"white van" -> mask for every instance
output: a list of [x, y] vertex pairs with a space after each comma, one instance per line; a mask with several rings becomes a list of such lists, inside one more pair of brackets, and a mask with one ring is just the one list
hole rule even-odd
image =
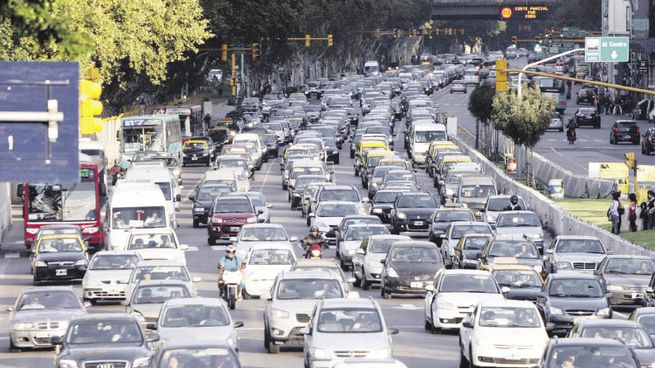
[[380, 72], [379, 62], [375, 61], [366, 61], [364, 65], [364, 73], [366, 77], [375, 76], [379, 76]]
[[165, 228], [173, 225], [170, 220], [174, 215], [168, 210], [167, 202], [160, 188], [151, 182], [125, 182], [115, 187], [108, 203], [106, 221], [109, 250], [125, 250], [130, 234], [130, 230], [136, 228]]
[[239, 133], [235, 135], [232, 144], [245, 143], [254, 143], [256, 147], [258, 156], [263, 157], [267, 150], [267, 146], [263, 145], [261, 140], [259, 134], [253, 133]]
[[213, 183], [226, 184], [230, 185], [233, 189], [233, 191], [239, 191], [239, 181], [237, 175], [234, 171], [225, 169], [220, 169], [215, 171], [209, 171], [205, 172], [204, 176], [201, 182], [204, 183]]
[[411, 129], [411, 133], [409, 141], [409, 153], [414, 163], [420, 166], [425, 164], [426, 156], [431, 142], [438, 141], [445, 141], [448, 139], [446, 126], [444, 124], [428, 123], [415, 124]]
[[[181, 199], [181, 186], [178, 185], [175, 177], [166, 167], [146, 166], [137, 166], [129, 169], [123, 182], [140, 182], [149, 181], [159, 186], [167, 202], [169, 212], [175, 214], [175, 211], [179, 210], [179, 207]], [[176, 222], [175, 216], [171, 221]]]

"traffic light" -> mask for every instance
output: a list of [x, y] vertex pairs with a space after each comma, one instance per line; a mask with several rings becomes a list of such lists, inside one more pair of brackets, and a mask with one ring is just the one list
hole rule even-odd
[[401, 34], [401, 31], [400, 30], [396, 28], [395, 30], [394, 28], [394, 36], [395, 38], [399, 38]]
[[311, 36], [308, 34], [306, 34], [305, 37], [305, 47], [309, 48], [311, 45]]
[[226, 62], [228, 61], [228, 45], [226, 44], [222, 44], [221, 53], [221, 61]]
[[258, 57], [260, 53], [260, 45], [257, 43], [252, 43], [251, 47], [252, 53], [252, 60], [255, 61]]
[[497, 59], [496, 62], [496, 92], [507, 92], [509, 88], [508, 84], [507, 71], [507, 59]]
[[625, 163], [628, 168], [633, 169], [636, 167], [636, 163], [635, 154], [634, 152], [627, 152], [629, 153], [625, 153], [624, 156], [626, 159]]
[[512, 36], [511, 40], [512, 44], [513, 45], [517, 45], [518, 41], [518, 38], [516, 36]]
[[98, 79], [93, 80], [85, 79], [80, 79], [79, 90], [80, 112], [80, 118], [79, 125], [81, 134], [86, 135], [96, 133], [102, 131], [102, 123], [100, 118], [95, 117], [103, 113], [103, 105], [99, 100], [102, 93], [102, 88]]
[[376, 30], [375, 28], [374, 34], [376, 39], [379, 39], [381, 36], [381, 31], [378, 27]]
[[327, 45], [328, 47], [332, 47], [333, 45], [333, 36], [332, 34], [328, 34], [327, 37]]

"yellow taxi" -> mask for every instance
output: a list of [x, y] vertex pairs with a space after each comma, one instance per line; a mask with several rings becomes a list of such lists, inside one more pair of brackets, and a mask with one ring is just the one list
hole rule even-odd
[[473, 162], [471, 158], [464, 154], [459, 155], [453, 155], [443, 156], [440, 160], [436, 162], [435, 171], [434, 170], [435, 180], [436, 180], [438, 175], [440, 175], [443, 171], [443, 169], [446, 165], [454, 163], [461, 163], [459, 162], [468, 163]]
[[374, 149], [379, 149], [390, 150], [386, 141], [361, 141], [358, 146], [358, 149], [355, 155], [354, 166], [355, 171], [355, 175], [358, 176], [361, 169], [364, 165], [364, 158], [367, 152]]
[[[511, 256], [506, 259], [500, 261], [504, 263], [495, 263], [481, 266], [480, 269], [489, 271], [494, 277], [502, 288], [509, 288], [509, 292], [505, 294], [508, 299], [518, 299], [534, 301], [537, 299], [544, 281], [541, 274], [532, 267], [528, 265], [513, 263]], [[515, 263], [516, 259], [512, 259]]]
[[430, 143], [426, 157], [426, 171], [432, 178], [434, 170], [434, 167], [436, 163], [438, 153], [445, 151], [459, 151], [459, 147], [455, 143], [451, 141], [437, 141]]
[[183, 166], [191, 164], [204, 164], [208, 167], [212, 162], [214, 154], [213, 149], [211, 149], [207, 141], [201, 140], [186, 140], [183, 146]]

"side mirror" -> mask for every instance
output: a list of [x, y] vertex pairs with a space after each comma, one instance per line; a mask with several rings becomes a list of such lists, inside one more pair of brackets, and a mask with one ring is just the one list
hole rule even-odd
[[550, 248], [548, 248], [544, 250], [544, 253], [548, 254], [552, 254], [554, 253], [554, 249]]
[[471, 320], [469, 319], [467, 319], [463, 321], [462, 326], [465, 328], [473, 328], [473, 324]]
[[384, 265], [386, 264], [386, 259], [382, 259], [381, 261], [380, 259], [380, 263]]
[[193, 195], [191, 195], [187, 198], [191, 201], [195, 201], [195, 196]]
[[605, 294], [605, 296], [608, 300], [609, 299], [613, 298], [614, 294], [610, 292], [609, 292]]
[[272, 300], [272, 296], [270, 291], [263, 291], [260, 295], [261, 299], [266, 300]]
[[501, 292], [504, 294], [508, 294], [506, 293], [510, 292], [510, 288], [506, 286], [504, 286], [501, 288]]
[[308, 216], [310, 218], [315, 218], [316, 217], [314, 213], [309, 213]]
[[298, 242], [299, 240], [300, 239], [296, 236], [292, 236], [290, 239], [291, 242]]
[[430, 284], [429, 284], [425, 286], [425, 290], [429, 292], [433, 292], [435, 289], [434, 285]]
[[543, 262], [547, 262], [549, 259], [548, 255], [544, 255], [543, 254], [542, 259]]
[[[92, 306], [91, 302], [87, 301], [84, 301], [83, 303], [83, 307], [86, 308], [90, 308]], [[12, 308], [7, 308], [10, 309]]]
[[236, 321], [233, 323], [233, 327], [236, 328], [240, 328], [244, 326], [244, 322], [242, 321]]
[[364, 249], [360, 248], [359, 247], [356, 251], [356, 254], [363, 255], [367, 254], [366, 253], [366, 251]]
[[389, 335], [395, 335], [399, 333], [399, 330], [396, 328], [388, 328], [388, 330], [387, 331]]
[[175, 199], [175, 201], [180, 202], [181, 202], [181, 194], [176, 194]]
[[267, 208], [269, 208], [269, 209], [273, 207], [273, 204], [267, 204]]
[[146, 340], [147, 343], [151, 343], [156, 342], [160, 340], [160, 338], [159, 334], [155, 333], [151, 333], [147, 335]]
[[186, 244], [181, 244], [179, 247], [180, 250], [185, 250], [185, 251], [189, 249], [189, 246]]
[[54, 345], [61, 345], [62, 343], [62, 337], [60, 336], [52, 336], [50, 339], [51, 344]]
[[146, 322], [145, 328], [149, 330], [157, 330], [157, 324], [153, 322], [148, 322], [147, 324]]
[[361, 201], [363, 203], [370, 203], [370, 199], [368, 197], [364, 197]]
[[356, 279], [353, 277], [348, 278], [346, 281], [348, 282], [346, 283], [353, 284], [356, 282]]
[[360, 294], [356, 291], [349, 291], [347, 297], [349, 299], [358, 299], [360, 298]]
[[260, 215], [261, 215], [265, 212], [262, 210], [257, 210], [257, 214]]
[[553, 331], [555, 329], [556, 325], [552, 322], [548, 322], [545, 327], [546, 331]]
[[298, 332], [302, 335], [311, 335], [311, 328], [309, 327], [302, 327], [304, 328], [300, 328]]

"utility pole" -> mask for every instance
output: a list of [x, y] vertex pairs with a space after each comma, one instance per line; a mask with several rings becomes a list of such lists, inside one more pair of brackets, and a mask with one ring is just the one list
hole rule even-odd
[[243, 89], [245, 97], [249, 96], [248, 90], [248, 86], [246, 82], [245, 76], [244, 59], [244, 55], [245, 54], [241, 53], [240, 58], [240, 65], [241, 85], [241, 89]]
[[232, 53], [231, 64], [231, 79], [232, 95], [235, 96], [237, 95], [237, 87], [236, 89], [237, 81], [236, 58], [236, 54]]

